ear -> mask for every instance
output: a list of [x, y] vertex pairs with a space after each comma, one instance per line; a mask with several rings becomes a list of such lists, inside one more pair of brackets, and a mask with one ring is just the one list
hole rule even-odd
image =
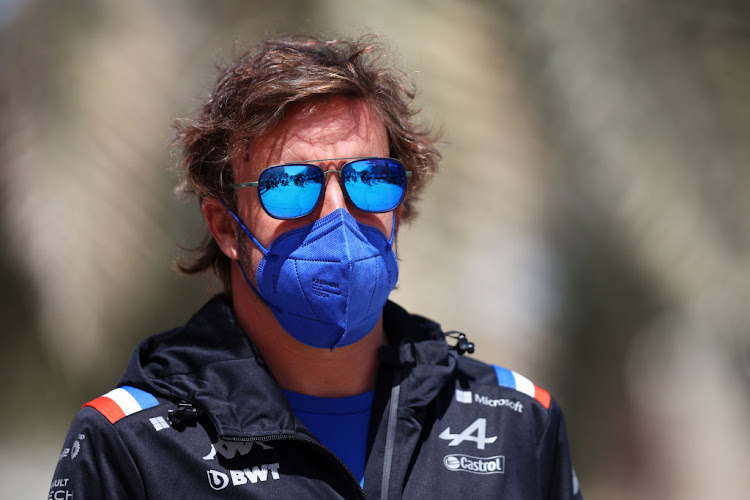
[[201, 208], [209, 230], [212, 236], [225, 255], [234, 261], [239, 258], [238, 246], [236, 236], [236, 222], [228, 212], [227, 209], [221, 201], [215, 198], [207, 197], [202, 201]]

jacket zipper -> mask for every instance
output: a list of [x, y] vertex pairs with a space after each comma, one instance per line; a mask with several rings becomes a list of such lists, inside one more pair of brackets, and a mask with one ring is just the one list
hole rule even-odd
[[[400, 372], [397, 368], [394, 372], [386, 431], [386, 440], [384, 452], [383, 473], [381, 484], [381, 498], [387, 500], [390, 480], [395, 444], [396, 430], [400, 391]], [[233, 442], [258, 442], [290, 440], [307, 443], [318, 449], [342, 468], [357, 487], [361, 498], [366, 499], [362, 488], [356, 478], [339, 457], [316, 440], [292, 434], [279, 434], [270, 436], [252, 437], [218, 436], [223, 440]], [[198, 404], [183, 398], [178, 405], [176, 414], [185, 413], [196, 419], [203, 411]], [[170, 422], [172, 418], [172, 411], [170, 411]]]
[[393, 462], [393, 456], [395, 448], [396, 426], [400, 392], [400, 372], [397, 368], [394, 372], [394, 376], [389, 405], [388, 418], [386, 428], [386, 440], [384, 452], [383, 469], [383, 473], [381, 485], [381, 497], [387, 500], [390, 486], [390, 479]]

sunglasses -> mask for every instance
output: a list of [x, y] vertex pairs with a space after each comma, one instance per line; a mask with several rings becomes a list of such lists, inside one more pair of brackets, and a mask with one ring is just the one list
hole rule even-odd
[[359, 210], [370, 213], [380, 213], [392, 211], [402, 202], [406, 192], [407, 180], [412, 174], [397, 159], [373, 157], [359, 157], [318, 160], [315, 162], [341, 160], [350, 160], [338, 170], [323, 171], [319, 166], [304, 162], [297, 162], [267, 167], [260, 173], [258, 181], [237, 183], [227, 186], [233, 188], [257, 187], [261, 204], [268, 215], [277, 219], [293, 219], [306, 216], [314, 210], [322, 198], [326, 175], [334, 172], [339, 174], [341, 186], [346, 197]]

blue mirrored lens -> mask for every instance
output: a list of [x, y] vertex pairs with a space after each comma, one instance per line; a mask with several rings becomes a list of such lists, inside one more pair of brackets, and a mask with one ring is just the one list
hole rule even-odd
[[343, 167], [341, 174], [345, 188], [349, 198], [356, 207], [367, 212], [386, 212], [395, 209], [403, 199], [406, 186], [406, 172], [402, 164], [396, 160], [384, 158], [370, 158], [350, 162]]
[[323, 172], [318, 168], [311, 165], [283, 165], [269, 168], [263, 171], [260, 176], [258, 182], [259, 193], [261, 202], [266, 212], [273, 217], [281, 219], [289, 219], [305, 216], [314, 209], [320, 197], [323, 184]]

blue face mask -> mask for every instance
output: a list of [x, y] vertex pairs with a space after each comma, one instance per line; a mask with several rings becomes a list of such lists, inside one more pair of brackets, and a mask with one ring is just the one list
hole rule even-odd
[[285, 331], [297, 340], [312, 347], [332, 349], [352, 344], [362, 339], [376, 326], [388, 297], [398, 280], [398, 263], [392, 248], [395, 226], [389, 239], [378, 229], [359, 223], [345, 209], [341, 208], [309, 225], [286, 232], [273, 241], [266, 250], [234, 214], [230, 212], [245, 233], [264, 254], [257, 268], [257, 290], [242, 270], [248, 284], [271, 310]]

